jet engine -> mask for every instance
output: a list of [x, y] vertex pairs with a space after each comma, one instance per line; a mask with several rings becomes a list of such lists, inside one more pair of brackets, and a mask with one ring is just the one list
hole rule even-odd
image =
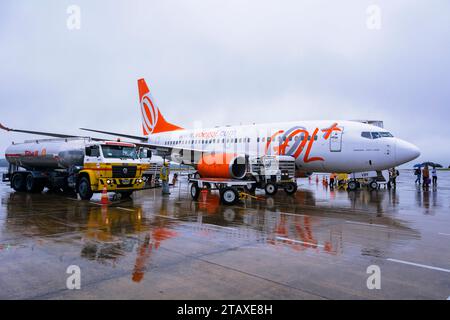
[[246, 175], [247, 169], [246, 157], [234, 154], [222, 153], [216, 153], [212, 154], [203, 155], [197, 165], [197, 170], [199, 174], [203, 177], [213, 178], [238, 179], [243, 179]]

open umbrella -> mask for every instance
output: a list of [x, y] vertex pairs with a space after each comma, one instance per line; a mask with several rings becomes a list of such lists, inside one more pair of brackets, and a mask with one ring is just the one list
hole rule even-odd
[[421, 168], [422, 166], [421, 162], [420, 164], [416, 164], [412, 167], [417, 168]]
[[437, 163], [431, 162], [426, 162], [422, 163], [422, 166], [429, 165], [427, 166], [438, 168], [442, 168], [442, 165]]

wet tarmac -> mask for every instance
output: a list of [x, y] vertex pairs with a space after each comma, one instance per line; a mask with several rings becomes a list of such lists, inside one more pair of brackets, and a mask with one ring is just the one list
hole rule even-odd
[[[13, 192], [6, 184], [0, 184], [0, 299], [7, 299], [441, 299], [449, 299], [450, 292], [450, 172], [440, 172], [439, 187], [425, 192], [414, 185], [414, 178], [411, 171], [401, 171], [396, 190], [388, 190], [348, 192], [344, 190], [331, 191], [315, 180], [299, 179], [300, 188], [295, 196], [288, 196], [281, 192], [274, 198], [248, 199], [238, 205], [229, 207], [220, 205], [217, 193], [202, 193], [198, 202], [190, 201], [187, 184], [182, 177], [179, 185], [171, 190], [171, 196], [162, 197], [160, 188], [137, 192], [132, 200], [115, 202], [107, 207], [100, 206], [98, 194], [90, 203], [66, 195], [45, 193], [33, 195]], [[67, 268], [73, 264], [81, 269], [81, 290], [70, 290], [66, 288]], [[374, 265], [379, 267], [381, 289], [369, 289], [367, 268]]]

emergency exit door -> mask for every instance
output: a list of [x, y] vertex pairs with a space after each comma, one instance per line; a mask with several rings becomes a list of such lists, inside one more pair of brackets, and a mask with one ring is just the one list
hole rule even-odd
[[343, 127], [338, 127], [342, 130], [338, 131], [333, 131], [330, 136], [330, 151], [333, 152], [341, 152], [342, 148], [342, 143]]

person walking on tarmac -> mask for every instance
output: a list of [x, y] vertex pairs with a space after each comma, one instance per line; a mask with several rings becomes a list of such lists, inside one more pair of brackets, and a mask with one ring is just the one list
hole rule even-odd
[[431, 172], [432, 176], [432, 183], [435, 188], [437, 185], [437, 171], [435, 166], [434, 165]]
[[416, 168], [414, 172], [414, 174], [416, 177], [415, 184], [417, 184], [417, 182], [420, 186], [421, 182], [421, 170], [420, 168]]
[[428, 190], [430, 182], [429, 168], [428, 165], [425, 165], [424, 169], [422, 170], [423, 184], [423, 188], [424, 190]]
[[160, 176], [162, 183], [162, 193], [163, 195], [167, 195], [170, 194], [169, 185], [169, 180], [170, 170], [168, 162], [164, 161], [164, 164], [160, 172]]

